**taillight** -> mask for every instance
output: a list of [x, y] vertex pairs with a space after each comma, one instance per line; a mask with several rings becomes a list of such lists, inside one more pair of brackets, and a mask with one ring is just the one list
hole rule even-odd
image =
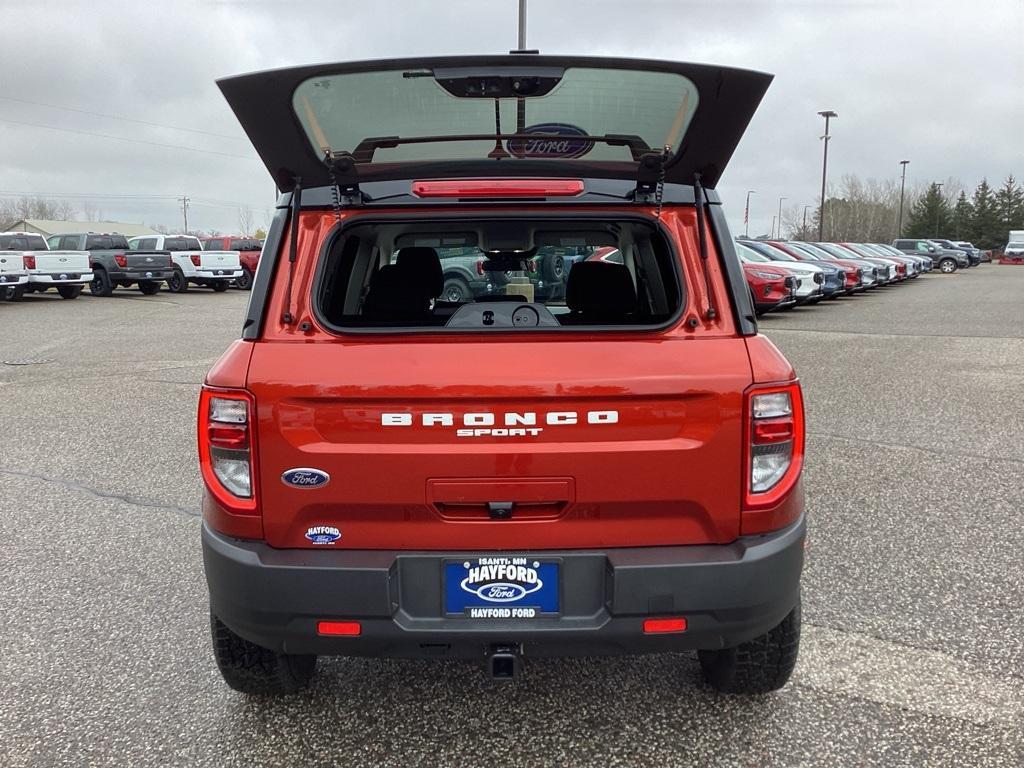
[[224, 390], [204, 387], [200, 396], [198, 427], [199, 456], [202, 475], [207, 488], [221, 506], [237, 514], [254, 514], [257, 508], [254, 469], [254, 437], [252, 432], [255, 421], [255, 402], [250, 393], [240, 390]]
[[32, 270], [36, 269], [36, 259], [34, 255], [26, 255], [28, 254], [22, 256], [24, 267], [25, 269]]
[[119, 253], [114, 255], [114, 259], [117, 265], [122, 269], [127, 267], [127, 258], [125, 253]]
[[194, 266], [199, 267], [201, 258], [200, 254], [190, 254], [190, 260]]
[[750, 510], [763, 510], [778, 505], [793, 488], [801, 472], [804, 453], [804, 416], [800, 385], [795, 382], [791, 384], [752, 388], [746, 393], [745, 434], [746, 459], [744, 463], [745, 481], [744, 508]]
[[477, 260], [475, 266], [477, 275], [481, 276], [485, 274], [484, 265], [484, 260]]

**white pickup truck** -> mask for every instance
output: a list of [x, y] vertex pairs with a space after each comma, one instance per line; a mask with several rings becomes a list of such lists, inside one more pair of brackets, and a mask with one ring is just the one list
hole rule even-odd
[[24, 263], [24, 257], [21, 253], [12, 251], [2, 251], [0, 255], [0, 300], [14, 296], [15, 289], [26, 284], [28, 280], [28, 273]]
[[25, 232], [2, 232], [0, 236], [0, 258], [19, 260], [27, 276], [26, 280], [20, 282], [7, 292], [7, 299], [18, 301], [27, 293], [48, 291], [52, 287], [65, 299], [76, 299], [93, 278], [88, 252], [73, 250], [49, 250], [46, 241], [41, 234]]
[[168, 287], [173, 292], [182, 293], [188, 290], [189, 283], [209, 287], [218, 292], [226, 291], [233, 280], [242, 276], [239, 251], [204, 251], [198, 238], [191, 236], [158, 235], [131, 237], [128, 241], [130, 250], [160, 250], [169, 251], [173, 261], [173, 275], [168, 281]]

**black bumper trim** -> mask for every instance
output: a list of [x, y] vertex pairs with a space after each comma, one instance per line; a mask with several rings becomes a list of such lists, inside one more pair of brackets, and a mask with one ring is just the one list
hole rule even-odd
[[[436, 655], [479, 659], [491, 643], [521, 644], [524, 653], [535, 656], [598, 655], [728, 647], [760, 635], [781, 621], [798, 601], [805, 526], [803, 519], [789, 528], [763, 536], [742, 538], [730, 544], [588, 550], [523, 552], [562, 560], [562, 615], [557, 618], [477, 621], [443, 617], [442, 568], [445, 560], [492, 553], [274, 549], [262, 542], [227, 538], [202, 525], [202, 547], [212, 610], [236, 633], [260, 645], [284, 652], [332, 655], [416, 657]], [[640, 627], [644, 616], [686, 616], [688, 631], [669, 635], [643, 635]], [[363, 633], [357, 637], [321, 637], [315, 632], [318, 620], [359, 620]]]

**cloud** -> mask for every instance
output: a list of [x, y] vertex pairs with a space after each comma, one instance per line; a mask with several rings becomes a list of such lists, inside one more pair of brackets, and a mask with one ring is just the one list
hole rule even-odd
[[[175, 196], [191, 195], [190, 224], [201, 228], [236, 229], [238, 202], [262, 211], [273, 205], [272, 182], [248, 144], [214, 84], [215, 78], [247, 71], [321, 61], [506, 51], [516, 44], [515, 0], [459, 0], [451, 2], [185, 2], [152, 4], [117, 0], [89, 3], [43, 1], [4, 4], [6, 18], [16, 19], [19, 33], [6, 39], [0, 95], [221, 134], [220, 138], [0, 99], [0, 118], [240, 156], [230, 157], [30, 127], [0, 120], [0, 191], [163, 196], [167, 199], [95, 197], [107, 217], [174, 225], [181, 220]], [[781, 195], [794, 207], [815, 203], [820, 187], [822, 108], [838, 111], [830, 147], [830, 178], [853, 172], [864, 177], [896, 178], [900, 159], [910, 159], [909, 182], [956, 177], [972, 187], [983, 176], [1024, 175], [1019, 131], [1024, 114], [1024, 5], [1016, 0], [991, 0], [982, 5], [951, 0], [872, 2], [694, 2], [530, 0], [528, 44], [547, 52], [703, 61], [773, 72], [776, 78], [720, 186], [731, 225], [741, 227], [745, 190], [753, 189], [751, 232], [766, 232]]]

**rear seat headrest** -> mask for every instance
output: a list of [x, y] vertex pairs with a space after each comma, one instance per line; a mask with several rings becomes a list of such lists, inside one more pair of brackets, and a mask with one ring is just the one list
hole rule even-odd
[[380, 268], [371, 281], [369, 290], [363, 303], [363, 315], [370, 319], [379, 320], [403, 320], [420, 318], [429, 308], [429, 297], [425, 297], [422, 283], [410, 271], [400, 269], [397, 265], [385, 265]]
[[435, 249], [431, 247], [416, 246], [401, 248], [398, 253], [395, 264], [421, 285], [424, 293], [430, 298], [436, 298], [440, 296], [443, 290], [444, 283], [443, 272], [439, 257]]
[[627, 315], [635, 310], [637, 302], [636, 290], [630, 273], [626, 265], [596, 261], [582, 261], [572, 266], [569, 273], [566, 290], [566, 303], [571, 311], [596, 318], [617, 318]]

